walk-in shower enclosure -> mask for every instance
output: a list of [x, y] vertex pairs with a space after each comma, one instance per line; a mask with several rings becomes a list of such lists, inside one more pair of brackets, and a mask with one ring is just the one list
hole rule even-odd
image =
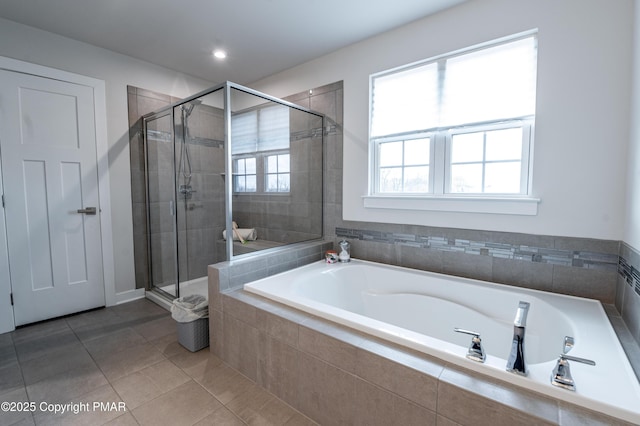
[[207, 266], [253, 252], [322, 237], [323, 116], [296, 105], [230, 82], [226, 82], [143, 117], [149, 278], [148, 288], [168, 298], [173, 298], [192, 292], [187, 289], [199, 285], [206, 290]]

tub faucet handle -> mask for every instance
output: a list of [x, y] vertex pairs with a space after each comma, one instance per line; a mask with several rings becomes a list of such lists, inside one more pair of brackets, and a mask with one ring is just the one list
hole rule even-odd
[[573, 361], [593, 366], [596, 365], [595, 361], [583, 358], [566, 355], [572, 348], [575, 342], [573, 337], [566, 336], [564, 341], [563, 354], [561, 354], [551, 375], [551, 384], [557, 387], [573, 391], [577, 390], [576, 389], [575, 383], [572, 377], [570, 369], [569, 361]]
[[473, 336], [467, 353], [465, 357], [471, 360], [484, 363], [486, 359], [486, 355], [482, 346], [480, 335], [481, 334], [473, 331], [458, 328], [454, 328], [455, 332], [466, 334]]

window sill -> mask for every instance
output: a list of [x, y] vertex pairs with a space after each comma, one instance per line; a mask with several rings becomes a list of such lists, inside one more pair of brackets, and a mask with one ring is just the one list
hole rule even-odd
[[372, 195], [368, 196], [362, 196], [364, 208], [377, 209], [412, 210], [449, 212], [480, 213], [533, 216], [537, 215], [540, 199], [525, 197], [483, 197], [461, 196], [417, 196]]

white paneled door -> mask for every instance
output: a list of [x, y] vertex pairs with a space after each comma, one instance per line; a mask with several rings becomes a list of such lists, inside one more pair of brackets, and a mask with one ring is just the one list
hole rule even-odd
[[93, 87], [15, 72], [0, 70], [0, 154], [4, 192], [4, 206], [11, 287], [13, 296], [15, 325], [21, 325], [105, 305], [105, 288], [103, 283], [94, 104]]

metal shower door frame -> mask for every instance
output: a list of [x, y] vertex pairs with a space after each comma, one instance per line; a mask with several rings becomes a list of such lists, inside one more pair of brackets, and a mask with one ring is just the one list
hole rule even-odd
[[[171, 129], [172, 159], [175, 155], [175, 139], [174, 112], [172, 108], [151, 113], [142, 117], [143, 121], [143, 136], [144, 158], [145, 171], [144, 175], [145, 179], [146, 223], [147, 261], [147, 270], [149, 279], [147, 287], [147, 291], [155, 288], [164, 294], [169, 294], [155, 285], [153, 279], [153, 270], [150, 222], [151, 224], [151, 214], [149, 194], [149, 159], [148, 134], [147, 129], [148, 123], [169, 116], [171, 121]], [[175, 298], [180, 297], [179, 274], [178, 232], [176, 208], [177, 196], [177, 190], [175, 157], [171, 163], [171, 167], [173, 188], [172, 193], [172, 201], [170, 201], [170, 208], [173, 218], [172, 223], [173, 227], [174, 245], [174, 258]]]

